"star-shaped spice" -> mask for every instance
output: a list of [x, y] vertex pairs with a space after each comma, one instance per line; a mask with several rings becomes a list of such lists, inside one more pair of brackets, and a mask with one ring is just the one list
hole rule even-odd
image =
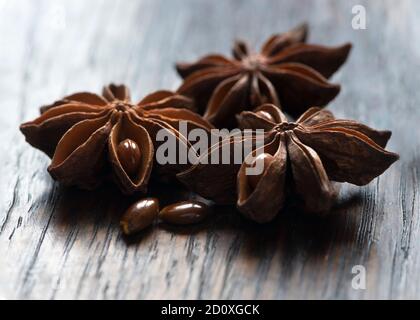
[[[347, 182], [357, 185], [365, 185], [382, 173], [399, 158], [397, 154], [389, 152], [384, 149], [391, 135], [390, 131], [377, 131], [355, 121], [335, 119], [330, 111], [310, 107], [296, 122], [289, 122], [283, 113], [273, 104], [266, 104], [257, 108], [255, 112], [244, 111], [238, 117], [241, 128], [264, 129], [265, 133], [262, 138], [264, 146], [253, 151], [242, 164], [233, 166], [219, 165], [197, 164], [185, 172], [178, 174], [179, 179], [196, 192], [217, 202], [227, 202], [226, 194], [233, 195], [234, 191], [225, 187], [233, 188], [236, 184], [231, 180], [237, 178], [237, 207], [245, 215], [251, 219], [261, 223], [271, 221], [283, 207], [287, 195], [296, 195], [306, 212], [321, 213], [329, 212], [337, 192], [331, 182]], [[262, 173], [258, 175], [250, 175], [245, 172], [248, 167], [254, 167], [258, 160], [264, 164]], [[205, 157], [222, 150], [223, 142], [217, 146], [213, 146]], [[208, 181], [212, 188], [207, 187], [201, 181]], [[231, 138], [226, 142], [232, 144], [232, 151], [234, 142]]]
[[[186, 121], [188, 129], [201, 128], [207, 131], [213, 127], [199, 116], [186, 108], [191, 108], [192, 104], [190, 99], [168, 91], [158, 91], [147, 96], [136, 105], [131, 102], [128, 87], [112, 84], [103, 88], [102, 96], [87, 92], [77, 93], [66, 97], [50, 105], [41, 108], [41, 115], [35, 120], [22, 124], [20, 128], [28, 143], [52, 157], [48, 170], [52, 177], [65, 185], [74, 185], [86, 189], [94, 189], [105, 178], [111, 175], [123, 193], [130, 194], [137, 191], [145, 192], [154, 162], [155, 149], [160, 145], [155, 136], [159, 130], [164, 129], [180, 143], [189, 147], [188, 141], [178, 130], [180, 121]], [[186, 169], [185, 165], [167, 165], [175, 172]]]
[[272, 103], [279, 106], [286, 112], [295, 117], [299, 116], [311, 106], [324, 106], [334, 99], [340, 90], [340, 86], [329, 83], [327, 79], [345, 62], [351, 48], [351, 44], [347, 44], [337, 47], [327, 47], [305, 43], [307, 32], [307, 25], [302, 25], [286, 33], [274, 35], [264, 43], [259, 53], [252, 52], [244, 41], [237, 41], [234, 46], [232, 59], [216, 54], [206, 56], [193, 63], [177, 63], [177, 71], [185, 80], [177, 91], [182, 94], [193, 97], [200, 112], [204, 112], [204, 117], [218, 127], [225, 126], [232, 126], [234, 122], [234, 115], [244, 110], [250, 110], [264, 103]]

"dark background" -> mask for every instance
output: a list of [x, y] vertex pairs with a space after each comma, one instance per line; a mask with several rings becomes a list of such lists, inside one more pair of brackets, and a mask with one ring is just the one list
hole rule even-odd
[[[243, 298], [301, 298], [305, 299], [420, 298], [420, 207], [419, 203], [420, 91], [420, 2], [415, 0], [389, 1], [284, 0], [280, 1], [176, 1], [172, 0], [126, 1], [10, 1], [0, 0], [0, 298], [96, 298], [173, 298]], [[60, 188], [46, 173], [48, 158], [27, 144], [18, 130], [18, 124], [36, 117], [39, 106], [74, 91], [87, 90], [97, 92], [108, 82], [123, 82], [130, 86], [135, 100], [156, 89], [175, 89], [181, 83], [172, 66], [176, 60], [193, 60], [208, 52], [229, 53], [234, 38], [241, 37], [258, 46], [272, 33], [284, 31], [305, 20], [311, 25], [309, 42], [332, 45], [351, 41], [354, 45], [349, 61], [332, 80], [343, 85], [342, 94], [328, 106], [339, 116], [358, 120], [379, 129], [390, 129], [394, 134], [387, 149], [400, 153], [402, 159], [368, 186], [362, 188], [344, 185], [339, 203], [328, 219], [320, 220], [289, 213], [268, 226], [256, 226], [225, 208], [205, 224], [189, 229], [154, 228], [128, 243], [121, 237], [118, 226], [119, 216], [132, 200], [120, 196], [114, 187], [104, 187], [92, 193]], [[367, 11], [367, 30], [352, 30], [352, 7], [355, 3], [364, 5]], [[354, 265], [362, 265], [366, 268], [367, 290], [354, 290], [351, 285]]]

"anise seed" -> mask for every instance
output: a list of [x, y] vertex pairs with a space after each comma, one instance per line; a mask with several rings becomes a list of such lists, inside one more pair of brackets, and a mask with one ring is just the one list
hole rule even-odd
[[[41, 108], [42, 115], [36, 119], [22, 124], [20, 129], [29, 144], [47, 154], [52, 159], [47, 172], [62, 185], [75, 186], [87, 190], [93, 190], [106, 181], [111, 174], [114, 182], [122, 193], [129, 195], [138, 192], [146, 192], [151, 177], [155, 154], [154, 143], [158, 131], [154, 129], [163, 125], [177, 141], [183, 139], [183, 135], [178, 132], [177, 123], [184, 121], [188, 123], [188, 129], [200, 128], [209, 131], [214, 127], [199, 115], [189, 110], [193, 104], [192, 99], [170, 91], [158, 91], [151, 93], [138, 102], [131, 102], [129, 89], [124, 85], [111, 84], [104, 87], [101, 95], [88, 92], [73, 93]], [[173, 175], [184, 169], [185, 164], [176, 164], [160, 172], [159, 175]], [[163, 104], [176, 108], [176, 112], [165, 113], [164, 118], [161, 110]], [[138, 124], [144, 121], [149, 123], [145, 126]], [[129, 137], [132, 141], [119, 142]], [[87, 108], [92, 112], [86, 112]]]
[[117, 151], [118, 158], [122, 166], [128, 175], [133, 175], [138, 171], [140, 163], [141, 157], [141, 151], [137, 143], [130, 139], [126, 139], [118, 144]]
[[209, 207], [205, 204], [201, 202], [197, 201], [184, 201], [169, 205], [162, 209], [159, 214], [159, 218], [165, 222], [173, 224], [182, 225], [192, 224], [197, 223], [205, 219], [209, 213]]
[[147, 198], [139, 201], [130, 206], [124, 214], [120, 222], [121, 229], [125, 235], [130, 235], [140, 231], [146, 228], [151, 225], [157, 216], [159, 212], [159, 203], [157, 199], [153, 198]]
[[[351, 44], [347, 43], [341, 46], [333, 47], [320, 46], [306, 43], [307, 25], [301, 25], [289, 31], [274, 35], [265, 42], [259, 52], [255, 52], [243, 41], [236, 41], [233, 47], [233, 59], [219, 54], [202, 57], [198, 61], [190, 63], [177, 63], [177, 71], [184, 80], [177, 92], [191, 97], [196, 100], [196, 109], [205, 114], [205, 118], [218, 127], [235, 126], [235, 115], [239, 112], [253, 109], [259, 106], [261, 102], [279, 105], [290, 115], [297, 118], [313, 105], [326, 105], [337, 96], [340, 90], [340, 86], [327, 81], [345, 62], [351, 49]], [[209, 99], [202, 99], [203, 90], [209, 95]], [[243, 73], [250, 74], [246, 77], [237, 77]], [[249, 102], [244, 105], [243, 98]]]

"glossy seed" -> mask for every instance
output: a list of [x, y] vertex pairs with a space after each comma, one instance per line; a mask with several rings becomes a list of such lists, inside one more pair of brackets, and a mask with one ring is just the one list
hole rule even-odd
[[128, 175], [132, 175], [136, 173], [139, 169], [140, 162], [141, 158], [141, 152], [136, 142], [130, 139], [125, 139], [118, 144], [117, 151], [118, 158], [123, 168]]
[[135, 203], [127, 209], [122, 218], [120, 222], [121, 229], [125, 235], [130, 235], [138, 232], [150, 226], [158, 215], [159, 211], [159, 203], [157, 199], [153, 198], [145, 198]]
[[266, 120], [271, 122], [275, 123], [275, 120], [272, 115], [268, 112], [263, 110], [259, 110], [261, 111], [256, 112], [257, 115]]
[[255, 167], [257, 163], [257, 162], [262, 161], [263, 165], [264, 165], [263, 169], [261, 173], [256, 175], [250, 175], [250, 173], [247, 177], [248, 179], [248, 183], [253, 191], [256, 187], [261, 178], [272, 161], [273, 160], [273, 156], [267, 153], [263, 153], [259, 155], [258, 155], [251, 164], [250, 167]]
[[161, 210], [159, 214], [159, 218], [163, 221], [168, 223], [180, 225], [184, 225], [197, 223], [201, 221], [206, 218], [210, 211], [210, 208], [205, 204], [201, 202], [197, 201], [183, 201], [167, 206]]

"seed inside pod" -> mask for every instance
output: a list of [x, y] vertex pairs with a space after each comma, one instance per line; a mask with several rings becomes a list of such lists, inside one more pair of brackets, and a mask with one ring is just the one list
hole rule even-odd
[[124, 214], [120, 222], [121, 228], [124, 234], [129, 235], [133, 234], [142, 230], [146, 228], [151, 225], [157, 216], [159, 212], [159, 203], [157, 199], [153, 198], [146, 198], [137, 202], [130, 206]]
[[118, 144], [117, 151], [118, 158], [123, 168], [128, 175], [133, 175], [138, 171], [140, 163], [141, 157], [141, 151], [139, 147], [136, 142], [130, 139], [125, 139]]
[[275, 123], [275, 119], [273, 117], [269, 112], [262, 110], [259, 111], [255, 113], [262, 118], [263, 118], [268, 121]]
[[168, 223], [180, 225], [184, 225], [197, 223], [203, 220], [209, 215], [210, 209], [207, 205], [201, 202], [197, 201], [183, 201], [167, 206], [161, 210], [159, 214], [159, 218], [163, 221]]
[[262, 153], [256, 157], [249, 167], [250, 167], [254, 168], [259, 162], [258, 166], [259, 165], [263, 164], [263, 169], [261, 173], [256, 175], [254, 175], [248, 174], [247, 177], [248, 183], [253, 191], [256, 187], [262, 176], [263, 176], [273, 159], [273, 156], [267, 153]]

